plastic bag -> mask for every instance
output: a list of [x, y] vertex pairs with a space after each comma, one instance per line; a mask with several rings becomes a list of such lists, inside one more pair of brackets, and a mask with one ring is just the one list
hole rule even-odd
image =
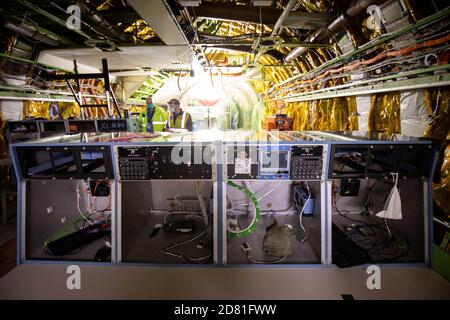
[[388, 198], [385, 205], [384, 209], [376, 214], [379, 218], [392, 219], [397, 220], [401, 220], [402, 218], [401, 198], [399, 192], [397, 185], [398, 179], [398, 174], [390, 173], [393, 175], [394, 185]]
[[294, 235], [294, 230], [293, 232], [292, 226], [288, 225], [278, 226], [277, 222], [275, 219], [272, 224], [266, 229], [266, 233], [263, 239], [263, 251], [267, 254], [275, 256], [289, 256], [292, 252], [292, 248], [291, 239]]

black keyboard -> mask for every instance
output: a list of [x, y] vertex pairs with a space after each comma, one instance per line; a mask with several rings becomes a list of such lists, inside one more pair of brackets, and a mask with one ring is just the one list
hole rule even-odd
[[332, 262], [340, 268], [345, 268], [360, 265], [371, 262], [372, 260], [366, 251], [359, 246], [338, 227], [333, 223], [332, 228]]

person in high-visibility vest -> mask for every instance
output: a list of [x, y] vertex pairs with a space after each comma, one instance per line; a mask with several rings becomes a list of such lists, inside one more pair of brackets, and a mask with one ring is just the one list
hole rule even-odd
[[193, 128], [191, 115], [187, 112], [183, 111], [180, 106], [180, 101], [177, 99], [173, 99], [168, 102], [169, 110], [167, 128], [170, 129], [186, 129], [191, 132]]
[[146, 101], [146, 108], [143, 112], [139, 114], [138, 120], [141, 132], [148, 132], [152, 133], [165, 131], [164, 130], [167, 124], [167, 115], [166, 111], [162, 108], [158, 106], [153, 104], [152, 98], [148, 97]]

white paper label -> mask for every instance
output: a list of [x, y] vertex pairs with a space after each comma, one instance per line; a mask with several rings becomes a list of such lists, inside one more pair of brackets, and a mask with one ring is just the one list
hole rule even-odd
[[235, 174], [251, 174], [251, 158], [235, 158]]

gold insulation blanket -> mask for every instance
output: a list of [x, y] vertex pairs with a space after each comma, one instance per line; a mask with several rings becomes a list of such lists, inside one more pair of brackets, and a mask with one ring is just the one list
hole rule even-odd
[[426, 89], [424, 92], [424, 99], [429, 114], [432, 119], [431, 123], [424, 133], [424, 136], [442, 141], [443, 143], [443, 151], [445, 147], [445, 150], [442, 155], [442, 165], [440, 169], [441, 175], [441, 181], [438, 183], [433, 183], [433, 198], [438, 207], [442, 210], [445, 215], [450, 219], [450, 135], [450, 87], [439, 87], [441, 88]]
[[293, 130], [298, 131], [306, 131], [312, 129], [311, 124], [310, 104], [307, 100], [303, 102], [297, 102], [288, 104], [285, 110], [288, 116], [294, 118], [293, 126]]
[[391, 93], [382, 93], [376, 94], [372, 96], [370, 109], [369, 114], [369, 120], [368, 127], [370, 132], [394, 133], [398, 134], [401, 133], [400, 103], [400, 92], [395, 92]]
[[[46, 101], [25, 101], [23, 111], [23, 118], [32, 117], [37, 117], [48, 118], [48, 113], [50, 102]], [[58, 105], [62, 118], [65, 119], [72, 117], [78, 118], [80, 114], [80, 110], [79, 106], [75, 103], [69, 102], [58, 102]]]

